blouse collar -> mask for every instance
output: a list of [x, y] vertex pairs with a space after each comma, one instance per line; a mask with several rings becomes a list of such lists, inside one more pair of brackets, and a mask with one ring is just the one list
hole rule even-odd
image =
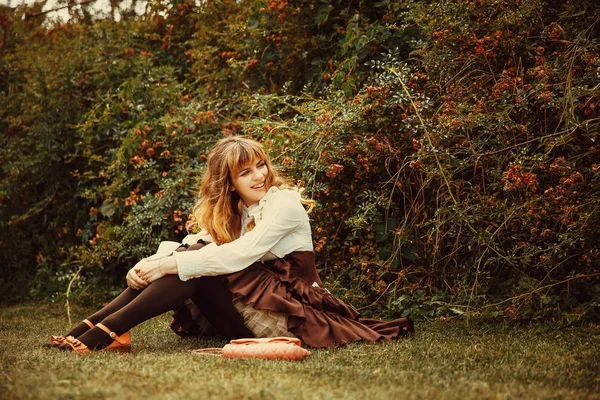
[[248, 207], [246, 207], [242, 202], [242, 219], [243, 223], [242, 226], [245, 226], [252, 217], [256, 221], [260, 221], [262, 218], [262, 211], [267, 201], [271, 198], [273, 194], [280, 190], [275, 186], [271, 186], [267, 191], [267, 192], [259, 202]]

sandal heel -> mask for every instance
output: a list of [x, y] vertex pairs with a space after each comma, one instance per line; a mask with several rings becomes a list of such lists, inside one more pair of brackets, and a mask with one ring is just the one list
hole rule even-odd
[[123, 352], [131, 352], [131, 336], [129, 331], [126, 332], [119, 336], [114, 332], [113, 332], [104, 325], [100, 323], [95, 326], [106, 332], [114, 341], [107, 347], [103, 350], [113, 350]]

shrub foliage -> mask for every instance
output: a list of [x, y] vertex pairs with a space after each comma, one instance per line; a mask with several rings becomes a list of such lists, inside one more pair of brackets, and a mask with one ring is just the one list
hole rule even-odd
[[314, 239], [320, 269], [331, 291], [369, 313], [435, 318], [478, 312], [525, 321], [543, 319], [565, 324], [598, 321], [600, 314], [600, 253], [596, 233], [600, 228], [599, 7], [594, 1], [560, 2], [547, 0], [399, 1], [207, 1], [150, 1], [143, 16], [124, 12], [122, 20], [93, 19], [88, 12], [72, 10], [69, 23], [51, 22], [45, 14], [32, 16], [43, 4], [0, 9], [0, 113], [2, 177], [0, 187], [2, 290], [11, 300], [54, 294], [104, 298], [115, 294], [128, 267], [162, 241], [182, 239], [197, 183], [211, 145], [222, 136], [241, 134], [259, 138], [289, 181], [304, 188], [319, 204], [312, 215]]

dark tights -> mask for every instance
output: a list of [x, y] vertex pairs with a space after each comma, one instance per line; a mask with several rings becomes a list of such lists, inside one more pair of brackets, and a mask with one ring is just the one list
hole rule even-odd
[[[212, 323], [228, 338], [239, 337], [253, 337], [252, 333], [243, 324], [243, 319], [232, 304], [232, 296], [225, 282], [219, 277], [204, 277], [183, 281], [176, 275], [168, 275], [148, 285], [145, 289], [140, 291], [129, 289], [125, 290], [109, 304], [88, 318], [94, 324], [101, 323], [116, 334], [121, 335], [137, 325], [149, 319], [182, 306], [186, 300], [191, 298], [208, 320]], [[75, 336], [90, 348], [95, 349], [100, 349], [109, 345], [113, 341], [100, 327], [87, 330], [80, 324], [67, 334]]]

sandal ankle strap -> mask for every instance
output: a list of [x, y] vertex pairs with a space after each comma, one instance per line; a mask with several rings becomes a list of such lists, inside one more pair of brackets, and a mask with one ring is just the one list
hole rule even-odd
[[84, 319], [82, 322], [86, 324], [90, 329], [93, 328], [94, 328], [94, 324], [90, 321], [88, 319]]
[[95, 325], [97, 326], [95, 327], [99, 328], [108, 334], [111, 338], [119, 343], [124, 344], [126, 344], [126, 339], [122, 338], [114, 332], [101, 323], [99, 323]]

